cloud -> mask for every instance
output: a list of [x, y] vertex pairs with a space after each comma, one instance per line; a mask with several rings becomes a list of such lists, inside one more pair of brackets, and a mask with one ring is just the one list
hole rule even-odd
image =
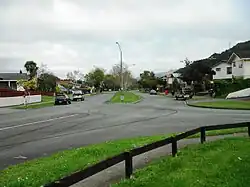
[[[0, 5], [0, 64], [1, 70], [16, 71], [23, 67], [25, 60], [35, 60], [38, 64], [44, 63], [59, 76], [64, 77], [68, 71], [78, 69], [86, 73], [97, 65], [109, 70], [113, 64], [119, 63], [119, 54], [115, 42], [120, 41], [124, 54], [124, 61], [128, 64], [137, 64], [131, 68], [134, 74], [138, 74], [145, 69], [151, 69], [157, 71], [165, 71], [183, 66], [179, 61], [188, 56], [191, 60], [208, 57], [212, 53], [221, 51], [227, 48], [229, 42], [234, 43], [250, 39], [250, 25], [248, 21], [247, 10], [244, 5], [249, 2], [245, 0], [234, 1], [230, 0], [212, 0], [208, 1], [202, 0], [153, 0], [129, 0], [125, 1], [121, 0], [27, 0], [20, 1], [8, 0], [1, 0]], [[9, 67], [10, 62], [16, 64]]]

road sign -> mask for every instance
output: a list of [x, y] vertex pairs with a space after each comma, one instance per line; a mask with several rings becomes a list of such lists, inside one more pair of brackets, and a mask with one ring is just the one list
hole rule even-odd
[[120, 99], [123, 103], [124, 99], [124, 95], [121, 95], [120, 98]]

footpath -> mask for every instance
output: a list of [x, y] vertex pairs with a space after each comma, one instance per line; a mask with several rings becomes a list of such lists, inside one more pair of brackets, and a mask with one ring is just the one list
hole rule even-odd
[[[125, 164], [126, 163], [122, 162], [120, 163], [94, 175], [76, 184], [71, 186], [72, 187], [110, 187], [111, 184], [118, 182], [123, 179], [125, 178]], [[171, 156], [171, 144], [151, 151], [137, 156], [133, 158], [133, 167], [134, 171], [137, 169], [142, 168], [147, 166], [151, 161], [156, 160], [164, 156]], [[186, 139], [178, 141], [178, 151], [180, 151], [180, 149], [192, 144], [196, 144], [200, 143], [200, 139], [199, 138], [195, 138], [193, 139]], [[238, 133], [240, 134], [236, 134], [217, 136], [210, 136], [212, 137], [207, 136], [207, 142], [225, 138], [226, 137], [243, 136], [246, 134], [242, 133]]]

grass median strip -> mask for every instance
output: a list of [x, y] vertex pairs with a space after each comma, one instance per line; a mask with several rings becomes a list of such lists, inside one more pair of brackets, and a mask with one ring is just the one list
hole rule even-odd
[[250, 101], [233, 100], [221, 100], [219, 101], [203, 102], [189, 103], [189, 106], [202, 107], [209, 108], [226, 109], [245, 109], [250, 110]]
[[[156, 136], [141, 137], [119, 140], [109, 141], [99, 144], [59, 152], [50, 156], [28, 161], [24, 163], [12, 166], [0, 172], [0, 177], [1, 185], [7, 187], [35, 187], [44, 185], [50, 182], [54, 181], [90, 166], [107, 158], [128, 150], [148, 144], [166, 138], [172, 135], [154, 135]], [[224, 130], [212, 131], [207, 134], [209, 135], [216, 135], [228, 133], [242, 132], [246, 132], [247, 128], [239, 128], [234, 131]], [[193, 137], [199, 137], [199, 134], [198, 134]]]
[[[112, 98], [111, 98], [110, 102], [113, 103], [133, 103], [139, 101], [141, 98], [142, 97], [131, 92], [123, 91], [125, 92], [116, 92]], [[124, 99], [122, 102], [121, 99], [122, 95], [124, 98]]]
[[205, 187], [209, 186], [232, 187], [248, 187], [250, 178], [249, 172], [250, 168], [250, 157], [249, 153], [250, 149], [250, 139], [242, 137], [243, 138], [236, 137], [232, 138], [228, 138], [204, 144], [192, 145], [180, 150], [176, 158], [168, 156], [153, 162], [148, 166], [142, 169], [136, 171], [130, 180], [124, 180], [117, 184], [112, 185], [112, 187], [152, 187], [150, 186], [159, 187], [165, 186], [174, 187]]

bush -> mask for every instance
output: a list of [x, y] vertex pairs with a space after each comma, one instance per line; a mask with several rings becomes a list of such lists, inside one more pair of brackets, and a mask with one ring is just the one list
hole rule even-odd
[[250, 87], [250, 79], [245, 79], [239, 78], [241, 79], [234, 79], [222, 80], [218, 80], [214, 82], [215, 86], [216, 97], [218, 97], [226, 95], [232, 92], [234, 92], [240, 90], [245, 89]]

